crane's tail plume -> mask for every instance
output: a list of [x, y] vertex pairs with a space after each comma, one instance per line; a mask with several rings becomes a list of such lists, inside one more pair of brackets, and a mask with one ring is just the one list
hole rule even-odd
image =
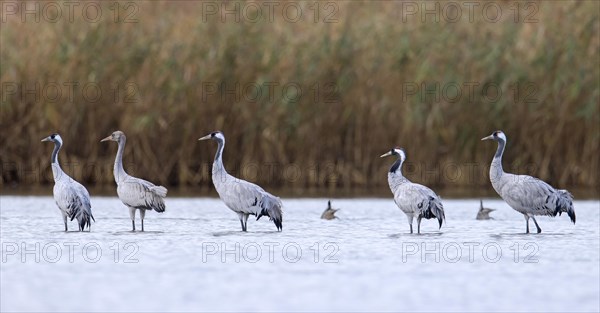
[[563, 212], [567, 213], [571, 221], [575, 224], [576, 220], [576, 217], [573, 205], [573, 197], [571, 193], [566, 190], [558, 190], [558, 196], [556, 200], [556, 204], [555, 211], [554, 215], [559, 214], [559, 217]]
[[161, 186], [154, 186], [149, 189], [152, 191], [152, 192], [160, 197], [165, 198], [167, 195], [167, 190], [165, 187]]
[[75, 214], [72, 215], [71, 220], [71, 221], [76, 218], [78, 223], [80, 231], [84, 231], [87, 226], [88, 230], [91, 226], [91, 223], [92, 219], [95, 223], [95, 220], [91, 212], [91, 210], [81, 210]]
[[257, 216], [257, 220], [259, 220], [261, 216], [268, 216], [274, 223], [278, 230], [278, 231], [282, 231], [282, 203], [280, 199], [275, 197], [267, 197], [262, 198], [260, 202], [261, 211]]
[[445, 220], [445, 216], [443, 208], [443, 206], [440, 199], [439, 198], [431, 197], [430, 195], [429, 199], [428, 208], [424, 213], [423, 217], [427, 219], [436, 218], [437, 218], [439, 224], [439, 228], [441, 228], [442, 224]]
[[159, 197], [154, 197], [151, 202], [152, 203], [148, 203], [148, 207], [154, 210], [159, 213], [161, 213], [165, 211], [165, 204], [163, 198]]
[[146, 200], [146, 205], [148, 208], [160, 213], [164, 212], [166, 208], [165, 206], [164, 199], [167, 194], [167, 189], [162, 186], [153, 186], [148, 188], [152, 196]]

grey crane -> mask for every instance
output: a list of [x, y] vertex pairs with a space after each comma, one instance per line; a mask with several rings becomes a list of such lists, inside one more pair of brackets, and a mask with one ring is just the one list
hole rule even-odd
[[108, 141], [113, 141], [118, 142], [118, 149], [113, 169], [115, 181], [117, 185], [117, 193], [119, 198], [129, 209], [130, 217], [132, 221], [132, 231], [135, 231], [135, 218], [136, 210], [140, 210], [141, 230], [144, 231], [144, 219], [146, 210], [154, 210], [160, 213], [165, 212], [165, 206], [164, 199], [167, 194], [167, 189], [162, 186], [156, 186], [152, 183], [145, 180], [128, 175], [123, 168], [122, 158], [126, 141], [126, 137], [124, 133], [120, 131], [115, 131], [109, 136], [101, 140], [101, 142]]
[[320, 219], [331, 220], [338, 218], [335, 215], [336, 212], [340, 210], [338, 209], [333, 209], [331, 205], [331, 201], [328, 201], [328, 205], [324, 212], [322, 214]]
[[55, 144], [51, 159], [51, 164], [55, 185], [54, 183], [53, 193], [55, 201], [62, 214], [66, 233], [68, 231], [67, 218], [70, 218], [70, 220], [77, 219], [79, 231], [83, 231], [86, 227], [91, 231], [91, 220], [95, 221], [91, 211], [91, 205], [89, 193], [85, 187], [67, 175], [60, 166], [58, 160], [58, 153], [62, 145], [62, 139], [59, 135], [55, 133], [41, 140], [42, 142], [46, 141], [50, 141]]
[[487, 220], [494, 219], [488, 215], [493, 211], [495, 211], [495, 209], [488, 208], [484, 208], [483, 205], [481, 198], [480, 200], [480, 207], [476, 216], [476, 220]]
[[388, 173], [388, 184], [394, 196], [395, 203], [407, 216], [410, 227], [410, 233], [413, 233], [413, 227], [412, 225], [413, 219], [416, 215], [418, 226], [418, 233], [420, 233], [420, 224], [422, 218], [428, 219], [437, 218], [440, 229], [445, 218], [443, 206], [440, 197], [434, 193], [431, 189], [425, 186], [411, 182], [402, 175], [401, 169], [402, 165], [407, 158], [403, 149], [397, 147], [382, 155], [381, 158], [393, 155], [398, 157], [391, 167]]
[[491, 164], [490, 171], [490, 180], [492, 185], [495, 190], [508, 205], [518, 212], [524, 215], [526, 222], [526, 233], [529, 233], [529, 220], [530, 218], [534, 221], [538, 234], [542, 231], [535, 218], [535, 215], [555, 216], [566, 212], [574, 224], [576, 219], [573, 203], [573, 196], [566, 190], [558, 190], [538, 178], [526, 175], [517, 175], [504, 172], [502, 165], [502, 158], [507, 141], [507, 136], [499, 130], [494, 132], [489, 136], [483, 138], [480, 140], [494, 140], [499, 144]]
[[201, 140], [206, 140], [210, 139], [218, 143], [218, 147], [212, 167], [212, 181], [221, 199], [229, 209], [237, 213], [242, 227], [242, 231], [247, 231], [247, 220], [250, 214], [256, 216], [257, 221], [263, 216], [268, 216], [274, 223], [278, 231], [282, 231], [282, 202], [279, 198], [267, 192], [262, 188], [254, 184], [234, 177], [227, 173], [223, 165], [222, 156], [225, 144], [225, 138], [222, 132], [216, 131], [198, 139]]

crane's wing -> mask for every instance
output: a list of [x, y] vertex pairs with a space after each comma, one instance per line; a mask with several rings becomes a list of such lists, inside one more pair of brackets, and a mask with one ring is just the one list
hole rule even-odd
[[91, 205], [89, 193], [87, 189], [73, 179], [67, 179], [59, 183], [55, 184], [54, 191], [54, 197], [58, 207], [71, 219], [69, 220], [77, 219], [80, 230], [91, 225], [91, 220], [95, 220], [91, 211]]
[[164, 198], [167, 194], [167, 189], [162, 186], [156, 186], [150, 182], [134, 177], [129, 177], [118, 184], [117, 191], [120, 200], [127, 206], [141, 209], [154, 210], [157, 212], [164, 212], [165, 210]]
[[441, 228], [442, 223], [445, 219], [445, 216], [441, 199], [429, 188], [420, 184], [410, 183], [406, 183], [401, 185], [400, 185], [394, 193], [394, 199], [396, 203], [402, 210], [406, 212], [405, 209], [417, 215], [422, 215], [425, 219], [437, 218]]
[[219, 193], [221, 198], [229, 208], [235, 211], [255, 215], [257, 216], [257, 220], [264, 216], [268, 216], [280, 231], [282, 228], [282, 204], [281, 199], [267, 192], [257, 185], [240, 179], [236, 179], [229, 182]]
[[574, 224], [576, 219], [573, 204], [573, 197], [567, 190], [557, 190], [545, 182], [537, 178], [526, 175], [512, 175], [502, 189], [501, 195], [506, 202], [513, 207], [516, 207], [533, 211], [533, 215], [541, 215], [554, 216], [566, 212]]

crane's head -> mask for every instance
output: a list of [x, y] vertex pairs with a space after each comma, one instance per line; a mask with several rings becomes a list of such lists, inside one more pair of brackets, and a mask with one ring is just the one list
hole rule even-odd
[[122, 138], [125, 138], [125, 134], [121, 131], [115, 131], [109, 136], [101, 140], [100, 142], [109, 141], [113, 141], [120, 142], [118, 141]]
[[500, 130], [496, 130], [498, 131], [495, 131], [489, 136], [483, 138], [480, 140], [488, 140], [501, 141], [506, 142], [507, 140], [506, 135]]
[[225, 141], [225, 138], [222, 132], [220, 131], [216, 131], [198, 139], [199, 141], [211, 139], [212, 140], [223, 142]]
[[62, 139], [59, 134], [55, 133], [41, 140], [42, 142], [47, 141], [51, 141], [58, 144], [62, 145]]
[[381, 158], [393, 155], [398, 157], [401, 161], [402, 162], [404, 162], [406, 158], [406, 156], [403, 148], [397, 147], [395, 147], [386, 153], [380, 156]]

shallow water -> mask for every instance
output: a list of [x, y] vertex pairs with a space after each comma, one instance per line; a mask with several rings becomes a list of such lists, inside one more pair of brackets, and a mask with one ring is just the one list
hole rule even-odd
[[[557, 218], [537, 217], [543, 232], [539, 234], [524, 234], [525, 224], [524, 218], [499, 200], [484, 200], [485, 206], [497, 209], [492, 215], [495, 220], [475, 221], [479, 200], [444, 200], [447, 222], [439, 231], [434, 220], [423, 220], [421, 235], [409, 234], [405, 215], [397, 209], [392, 199], [333, 199], [333, 206], [342, 209], [337, 220], [327, 221], [319, 219], [328, 199], [283, 199], [285, 208], [283, 232], [279, 233], [269, 219], [249, 220], [247, 233], [241, 233], [238, 217], [215, 198], [168, 198], [166, 213], [147, 212], [145, 223], [146, 232], [132, 232], [127, 209], [115, 198], [93, 197], [92, 202], [95, 219], [91, 232], [63, 232], [62, 220], [52, 198], [1, 196], [0, 201], [0, 235], [2, 246], [0, 286], [2, 311], [310, 311], [483, 311], [600, 311], [600, 201], [576, 201], [577, 225], [570, 223], [566, 215]], [[69, 222], [70, 229], [77, 229], [76, 222]]]

